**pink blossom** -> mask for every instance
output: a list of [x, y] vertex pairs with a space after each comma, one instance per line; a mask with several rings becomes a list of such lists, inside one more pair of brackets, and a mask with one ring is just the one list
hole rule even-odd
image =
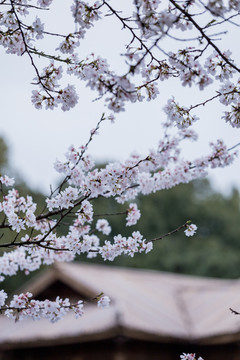
[[[0, 256], [0, 281], [21, 271], [27, 274], [38, 269], [43, 265], [50, 265], [60, 261], [73, 261], [78, 254], [85, 254], [89, 259], [98, 256], [105, 260], [112, 261], [117, 257], [123, 255], [132, 257], [139, 253], [147, 253], [153, 249], [153, 241], [145, 239], [139, 231], [135, 231], [129, 236], [124, 236], [124, 232], [111, 237], [111, 218], [94, 221], [94, 203], [100, 198], [112, 198], [121, 204], [125, 204], [126, 226], [135, 225], [140, 217], [140, 211], [134, 202], [139, 195], [152, 194], [207, 175], [209, 169], [222, 168], [231, 164], [237, 156], [237, 151], [231, 152], [222, 139], [210, 144], [209, 154], [192, 159], [185, 158], [181, 153], [182, 143], [187, 140], [197, 141], [197, 134], [190, 128], [199, 120], [196, 109], [207, 108], [210, 102], [219, 101], [224, 109], [219, 117], [234, 128], [240, 128], [240, 80], [236, 75], [239, 70], [230, 51], [216, 48], [212, 26], [224, 37], [220, 27], [224, 16], [224, 27], [240, 11], [238, 0], [201, 2], [191, 1], [180, 1], [177, 6], [158, 0], [141, 0], [133, 2], [134, 11], [126, 15], [106, 1], [73, 1], [70, 10], [73, 23], [68, 32], [64, 33], [45, 28], [42, 18], [52, 3], [52, 0], [37, 0], [33, 6], [28, 0], [1, 2], [0, 25], [0, 44], [8, 54], [28, 57], [34, 72], [32, 102], [36, 109], [55, 109], [59, 107], [63, 112], [72, 110], [83, 99], [79, 95], [78, 82], [82, 82], [95, 93], [94, 98], [105, 103], [108, 113], [101, 116], [85, 143], [79, 146], [69, 145], [63, 160], [55, 160], [54, 169], [64, 177], [61, 184], [46, 197], [46, 210], [36, 213], [37, 205], [30, 196], [21, 196], [17, 189], [11, 188], [15, 181], [6, 175], [0, 175], [2, 230], [12, 230], [16, 240], [7, 244], [8, 251]], [[167, 100], [163, 116], [163, 135], [156, 146], [143, 155], [136, 152], [124, 161], [111, 162], [101, 167], [96, 166], [88, 151], [89, 145], [105, 119], [113, 122], [116, 114], [127, 109], [127, 104], [155, 100], [164, 90], [163, 82], [171, 80], [173, 95], [178, 81], [182, 87], [191, 88], [196, 96], [196, 101], [182, 94], [182, 102], [173, 97]], [[0, 308], [7, 308], [5, 314], [16, 320], [45, 318], [52, 322], [58, 321], [69, 312], [73, 312], [76, 318], [83, 315], [83, 300], [71, 305], [70, 300], [57, 297], [55, 301], [46, 300], [42, 301], [34, 300], [30, 293], [14, 295], [9, 306], [5, 304], [7, 294], [0, 289]], [[106, 59], [93, 52], [82, 58], [81, 43], [96, 23], [110, 18], [121, 24], [129, 39], [121, 51], [122, 66], [114, 66], [111, 59]], [[186, 224], [185, 236], [193, 236], [197, 229], [196, 224]], [[101, 296], [98, 307], [107, 307], [110, 301], [109, 296]], [[196, 355], [184, 353], [179, 357], [183, 360], [196, 360]], [[52, 40], [54, 52], [45, 47], [49, 36]], [[58, 227], [64, 223], [64, 234], [58, 234]], [[97, 231], [109, 237], [100, 241]], [[193, 20], [192, 14], [198, 14], [198, 26]], [[70, 76], [76, 80], [69, 84], [66, 78]], [[177, 38], [184, 41], [170, 42]], [[208, 24], [203, 16], [208, 16]]]
[[137, 204], [131, 203], [127, 211], [127, 221], [126, 226], [131, 226], [136, 224], [139, 219], [141, 215], [139, 210], [138, 209]]
[[98, 301], [97, 307], [98, 306], [100, 308], [105, 308], [109, 307], [110, 301], [111, 301], [109, 297], [107, 296], [101, 296], [101, 297]]
[[99, 219], [96, 224], [96, 229], [106, 235], [109, 235], [111, 231], [111, 227], [109, 225], [108, 221], [104, 219]]
[[0, 308], [4, 306], [7, 296], [8, 297], [4, 290], [0, 290]]
[[13, 178], [11, 178], [6, 175], [2, 176], [0, 178], [1, 183], [7, 186], [10, 186], [14, 185], [14, 181], [15, 182]]
[[192, 236], [196, 233], [197, 227], [195, 224], [189, 224], [191, 225], [187, 225], [187, 229], [184, 231], [186, 236], [188, 236], [186, 237]]

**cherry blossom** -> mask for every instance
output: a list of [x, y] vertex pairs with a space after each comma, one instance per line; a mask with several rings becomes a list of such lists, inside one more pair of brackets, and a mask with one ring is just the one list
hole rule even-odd
[[0, 307], [4, 306], [7, 296], [7, 294], [3, 291], [5, 290], [0, 290]]
[[2, 176], [0, 178], [1, 183], [7, 186], [13, 186], [14, 184], [14, 179], [9, 177], [6, 175]]
[[101, 308], [105, 308], [109, 307], [110, 301], [111, 301], [109, 297], [107, 296], [102, 296], [98, 301], [98, 302], [97, 306]]
[[[221, 26], [239, 26], [240, 3], [236, 0], [220, 1], [183, 1], [137, 0], [130, 5], [126, 15], [122, 12], [120, 3], [106, 0], [72, 1], [68, 6], [73, 25], [65, 34], [60, 31], [53, 34], [45, 23], [44, 14], [52, 15], [52, 0], [11, 0], [0, 3], [0, 44], [8, 54], [28, 57], [34, 73], [32, 95], [31, 100], [36, 109], [55, 110], [58, 106], [63, 111], [70, 111], [82, 101], [77, 84], [82, 82], [94, 92], [93, 98], [107, 106], [107, 114], [103, 113], [85, 144], [70, 145], [65, 153], [65, 159], [55, 161], [54, 168], [62, 177], [58, 187], [52, 190], [46, 198], [46, 208], [40, 211], [30, 196], [23, 197], [14, 187], [14, 180], [7, 175], [0, 174], [0, 211], [4, 216], [0, 227], [4, 234], [0, 247], [7, 250], [0, 258], [0, 281], [21, 271], [27, 274], [38, 269], [43, 265], [73, 261], [78, 254], [85, 254], [87, 258], [101, 257], [106, 261], [112, 261], [117, 257], [123, 255], [132, 257], [136, 254], [152, 251], [154, 242], [180, 231], [189, 237], [195, 235], [198, 226], [188, 221], [163, 235], [157, 233], [155, 239], [148, 239], [137, 230], [127, 237], [124, 231], [120, 234], [111, 234], [111, 215], [126, 216], [126, 226], [136, 225], [141, 213], [137, 206], [137, 196], [155, 193], [206, 176], [209, 170], [230, 165], [238, 155], [234, 145], [230, 149], [221, 138], [211, 143], [209, 153], [193, 159], [184, 158], [181, 151], [182, 143], [188, 140], [197, 141], [197, 135], [193, 129], [195, 123], [201, 121], [196, 108], [207, 108], [210, 102], [220, 102], [223, 109], [219, 118], [234, 128], [240, 128], [239, 77], [240, 69], [233, 51], [222, 48], [218, 35], [225, 36]], [[186, 99], [185, 104], [176, 97], [173, 84], [173, 95], [163, 105], [162, 126], [163, 132], [158, 144], [143, 155], [135, 152], [125, 160], [111, 162], [101, 167], [96, 166], [88, 150], [89, 145], [100, 131], [103, 122], [118, 120], [116, 114], [128, 109], [128, 105], [160, 98], [166, 81], [193, 89], [197, 99]], [[44, 317], [54, 323], [72, 310], [76, 318], [83, 316], [85, 302], [81, 300], [72, 305], [69, 300], [57, 297], [55, 301], [46, 300], [42, 301], [34, 300], [31, 293], [16, 295], [6, 305], [7, 293], [0, 289], [0, 311], [16, 321], [30, 318], [36, 320]], [[114, 68], [110, 59], [106, 59], [95, 52], [94, 43], [92, 52], [82, 58], [81, 45], [87, 38], [88, 32], [94, 30], [95, 25], [104, 23], [110, 15], [129, 38], [121, 53], [122, 66]], [[116, 214], [95, 214], [94, 202], [103, 197], [113, 198], [124, 207], [124, 212]], [[98, 307], [108, 307], [110, 300], [108, 296], [96, 296]], [[197, 360], [196, 355], [184, 353], [179, 357], [183, 360]], [[48, 38], [56, 40], [52, 53], [45, 45]], [[9, 230], [16, 234], [14, 242], [6, 241]], [[67, 223], [65, 235], [58, 234], [58, 227]]]
[[137, 204], [130, 203], [129, 208], [127, 210], [127, 221], [126, 226], [128, 226], [135, 225], [139, 219], [141, 215], [139, 210], [138, 209]]
[[105, 219], [99, 219], [96, 224], [96, 229], [106, 235], [109, 235], [111, 231], [111, 227], [109, 225], [108, 221]]
[[195, 224], [192, 224], [188, 225], [186, 230], [184, 231], [186, 236], [192, 236], [196, 233], [197, 229], [197, 226]]
[[37, 17], [35, 21], [32, 25], [33, 29], [33, 30], [36, 34], [36, 39], [41, 39], [45, 36], [43, 36], [44, 26], [41, 22], [41, 20]]
[[183, 360], [205, 360], [201, 357], [196, 358], [198, 357], [196, 357], [195, 353], [182, 353], [184, 354], [180, 355], [180, 359]]
[[[76, 319], [80, 317], [84, 314], [84, 303], [81, 299], [77, 303], [71, 304], [68, 298], [62, 299], [58, 296], [55, 301], [51, 301], [47, 300], [41, 301], [32, 299], [32, 294], [28, 292], [26, 293], [22, 293], [18, 295], [14, 295], [9, 305], [5, 305], [5, 300], [7, 296], [5, 292], [2, 289], [0, 292], [0, 302], [2, 309], [1, 311], [4, 311], [6, 316], [16, 321], [20, 321], [26, 319], [39, 320], [42, 318], [48, 319], [50, 322], [54, 323], [58, 321], [69, 312], [72, 311], [74, 314]], [[111, 301], [109, 297], [101, 294], [91, 301], [97, 300], [97, 307], [104, 309], [105, 308], [109, 307], [110, 301]]]

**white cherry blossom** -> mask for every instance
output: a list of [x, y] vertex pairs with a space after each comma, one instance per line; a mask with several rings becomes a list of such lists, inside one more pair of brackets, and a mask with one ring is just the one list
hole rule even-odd
[[[0, 174], [0, 210], [4, 219], [0, 225], [2, 232], [15, 232], [15, 241], [0, 245], [8, 250], [0, 257], [0, 281], [21, 271], [27, 274], [38, 269], [43, 265], [73, 261], [78, 254], [85, 254], [89, 259], [98, 256], [109, 262], [122, 255], [133, 256], [138, 253], [147, 253], [152, 250], [155, 239], [147, 239], [137, 230], [125, 237], [124, 228], [121, 234], [111, 235], [111, 219], [105, 219], [109, 214], [95, 214], [94, 202], [101, 198], [113, 198], [126, 208], [120, 215], [126, 215], [126, 226], [136, 225], [140, 217], [140, 211], [135, 202], [138, 196], [151, 194], [208, 175], [208, 170], [230, 165], [238, 155], [233, 146], [231, 151], [221, 138], [211, 144], [209, 154], [189, 160], [181, 155], [181, 143], [186, 140], [197, 141], [197, 135], [192, 128], [199, 119], [195, 112], [198, 107], [207, 108], [209, 103], [219, 101], [223, 109], [218, 121], [225, 121], [234, 128], [240, 128], [239, 76], [240, 68], [233, 52], [218, 45], [215, 34], [225, 35], [220, 26], [234, 25], [228, 20], [233, 18], [237, 25], [240, 8], [239, 1], [234, 0], [220, 1], [180, 1], [140, 0], [133, 3], [133, 7], [127, 16], [122, 15], [120, 2], [106, 1], [72, 1], [69, 5], [69, 13], [72, 17], [73, 26], [65, 34], [60, 31], [53, 34], [42, 19], [42, 13], [51, 13], [52, 0], [37, 0], [34, 4], [29, 0], [9, 1], [0, 3], [0, 45], [9, 54], [28, 57], [34, 73], [32, 96], [31, 100], [36, 109], [53, 109], [60, 107], [62, 111], [71, 111], [82, 99], [77, 82], [82, 82], [95, 93], [94, 98], [106, 105], [108, 113], [102, 115], [95, 128], [91, 130], [88, 141], [80, 146], [70, 145], [66, 152], [64, 161], [56, 160], [54, 168], [64, 179], [46, 198], [46, 208], [41, 213], [30, 196], [23, 197], [13, 186], [15, 181], [6, 175]], [[187, 99], [185, 104], [174, 97], [174, 85], [172, 97], [168, 99], [163, 109], [163, 134], [157, 146], [144, 155], [135, 152], [123, 162], [111, 162], [100, 168], [96, 166], [88, 151], [88, 146], [99, 130], [102, 121], [113, 121], [118, 113], [127, 109], [129, 103], [134, 104], [144, 101], [153, 101], [164, 92], [164, 83], [169, 80], [202, 95], [196, 101]], [[0, 289], [0, 311], [16, 321], [29, 318], [35, 320], [43, 318], [55, 323], [71, 310], [77, 319], [83, 315], [84, 303], [81, 299], [72, 305], [69, 300], [57, 297], [55, 301], [46, 300], [42, 301], [34, 300], [31, 293], [16, 295], [6, 304], [7, 293]], [[111, 59], [106, 59], [93, 51], [82, 58], [81, 45], [86, 38], [89, 30], [93, 30], [96, 23], [102, 23], [111, 16], [124, 30], [129, 37], [128, 43], [123, 45], [120, 58], [124, 60], [124, 66], [113, 69]], [[194, 236], [198, 227], [188, 221], [172, 232], [184, 229], [185, 236]], [[108, 307], [110, 300], [107, 295], [99, 297], [97, 307]], [[183, 354], [179, 357], [183, 360], [204, 360], [194, 354]], [[52, 54], [45, 46], [49, 37], [56, 40]], [[66, 224], [64, 236], [58, 233], [58, 226]]]

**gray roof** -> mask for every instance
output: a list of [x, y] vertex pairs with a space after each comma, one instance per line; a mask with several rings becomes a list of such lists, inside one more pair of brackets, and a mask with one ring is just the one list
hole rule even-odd
[[229, 307], [239, 310], [240, 306], [240, 280], [225, 280], [179, 275], [148, 270], [130, 269], [80, 263], [59, 263], [30, 283], [26, 290], [30, 291], [36, 296], [58, 279], [65, 283], [76, 291], [89, 297], [94, 297], [102, 291], [112, 299], [111, 307], [105, 310], [97, 308], [95, 304], [86, 305], [84, 316], [76, 320], [73, 314], [69, 314], [57, 323], [51, 324], [47, 320], [14, 322], [4, 316], [0, 316], [0, 347], [39, 346], [39, 345], [71, 343], [110, 338], [116, 335], [124, 335], [132, 338], [149, 340], [161, 342], [193, 342], [205, 344], [227, 343], [240, 340], [240, 317], [230, 314]]

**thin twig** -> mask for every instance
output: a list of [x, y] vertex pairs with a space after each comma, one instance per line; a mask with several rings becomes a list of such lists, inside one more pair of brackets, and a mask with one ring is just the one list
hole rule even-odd
[[182, 225], [175, 229], [159, 237], [149, 240], [145, 241], [147, 242], [145, 243], [157, 241], [162, 239], [175, 233], [180, 231], [181, 229], [185, 228], [189, 225], [190, 221], [185, 222], [183, 225]]

